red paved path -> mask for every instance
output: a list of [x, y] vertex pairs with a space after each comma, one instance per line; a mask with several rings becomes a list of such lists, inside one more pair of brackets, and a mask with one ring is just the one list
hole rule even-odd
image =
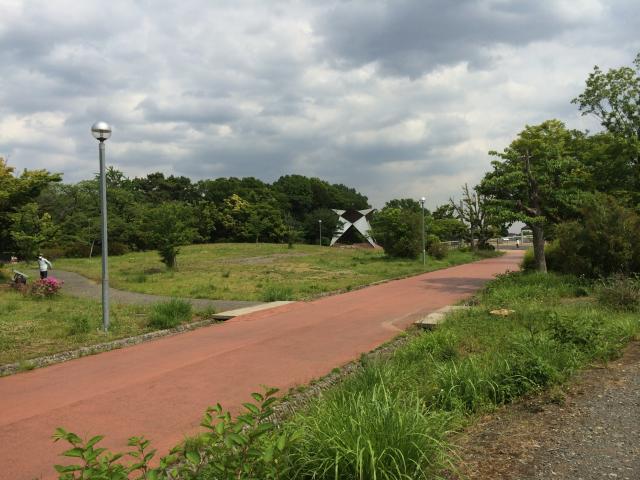
[[331, 369], [354, 359], [390, 339], [420, 316], [468, 296], [496, 274], [517, 269], [521, 252], [510, 252], [505, 256], [416, 276], [310, 302], [302, 302], [233, 319], [226, 323], [138, 345], [7, 377], [0, 378], [0, 479], [29, 480], [36, 478], [55, 478], [53, 467], [65, 445], [52, 443], [51, 434], [58, 425], [82, 435], [107, 434], [105, 446], [124, 450], [128, 436], [144, 434], [163, 452], [197, 429], [202, 413], [208, 405], [218, 402], [235, 410], [261, 384], [287, 389], [328, 373]]

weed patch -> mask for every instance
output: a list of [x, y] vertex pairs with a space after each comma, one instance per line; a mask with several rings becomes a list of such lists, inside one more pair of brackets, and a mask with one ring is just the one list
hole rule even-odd
[[275, 284], [269, 284], [263, 289], [262, 296], [262, 300], [266, 302], [278, 301], [289, 300], [293, 297], [293, 289], [288, 286], [279, 285]]
[[159, 303], [153, 306], [149, 321], [149, 326], [158, 329], [167, 329], [176, 327], [181, 323], [189, 321], [192, 315], [192, 307], [190, 303], [179, 299], [172, 299], [167, 302]]

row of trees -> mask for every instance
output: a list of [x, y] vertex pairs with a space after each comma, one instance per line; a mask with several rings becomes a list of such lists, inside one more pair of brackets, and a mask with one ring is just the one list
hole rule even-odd
[[[486, 248], [488, 239], [505, 232], [507, 226], [519, 221], [524, 223], [533, 233], [534, 267], [543, 272], [547, 270], [545, 247], [551, 241], [552, 268], [587, 276], [608, 275], [615, 272], [640, 272], [640, 126], [640, 54], [632, 67], [622, 67], [604, 72], [597, 65], [587, 79], [584, 92], [572, 101], [583, 115], [596, 115], [604, 130], [595, 134], [569, 129], [559, 120], [548, 120], [538, 125], [526, 126], [505, 150], [488, 152], [495, 158], [491, 169], [473, 190], [464, 184], [460, 202], [452, 200], [426, 216], [426, 231], [442, 237], [458, 237], [470, 240], [480, 248]], [[389, 201], [374, 221], [374, 233], [389, 255], [417, 257], [421, 249], [420, 205], [413, 199]]]

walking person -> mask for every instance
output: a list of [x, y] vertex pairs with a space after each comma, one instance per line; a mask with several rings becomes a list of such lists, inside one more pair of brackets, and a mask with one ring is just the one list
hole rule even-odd
[[51, 262], [42, 256], [42, 254], [38, 254], [38, 262], [40, 274], [40, 278], [43, 279], [47, 278], [49, 268], [53, 268]]

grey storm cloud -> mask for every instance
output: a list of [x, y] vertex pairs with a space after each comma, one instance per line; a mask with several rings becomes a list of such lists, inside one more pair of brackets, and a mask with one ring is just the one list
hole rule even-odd
[[579, 94], [594, 63], [606, 68], [630, 63], [640, 47], [635, 22], [640, 14], [640, 4], [633, 0], [393, 0], [314, 1], [202, 0], [114, 0], [109, 2], [60, 0], [6, 0], [0, 3], [0, 155], [19, 168], [44, 168], [63, 173], [67, 182], [90, 178], [95, 172], [96, 145], [88, 127], [99, 118], [113, 123], [115, 133], [108, 143], [107, 160], [129, 176], [141, 176], [158, 170], [199, 179], [220, 176], [254, 176], [270, 182], [289, 173], [312, 175], [358, 188], [378, 207], [392, 197], [427, 195], [436, 204], [458, 194], [460, 184], [477, 182], [489, 165], [488, 149], [501, 149], [526, 125], [557, 117], [575, 128], [593, 128], [594, 123], [580, 117], [569, 100]]
[[418, 76], [438, 66], [464, 61], [473, 65], [482, 66], [490, 61], [490, 47], [496, 44], [522, 45], [537, 40], [557, 37], [567, 30], [581, 26], [577, 21], [562, 17], [553, 7], [553, 2], [544, 1], [410, 0], [373, 0], [365, 2], [343, 2], [330, 9], [318, 19], [317, 27], [327, 49], [326, 56], [339, 64], [342, 60], [348, 68], [372, 62], [378, 62], [383, 70], [391, 74]]

